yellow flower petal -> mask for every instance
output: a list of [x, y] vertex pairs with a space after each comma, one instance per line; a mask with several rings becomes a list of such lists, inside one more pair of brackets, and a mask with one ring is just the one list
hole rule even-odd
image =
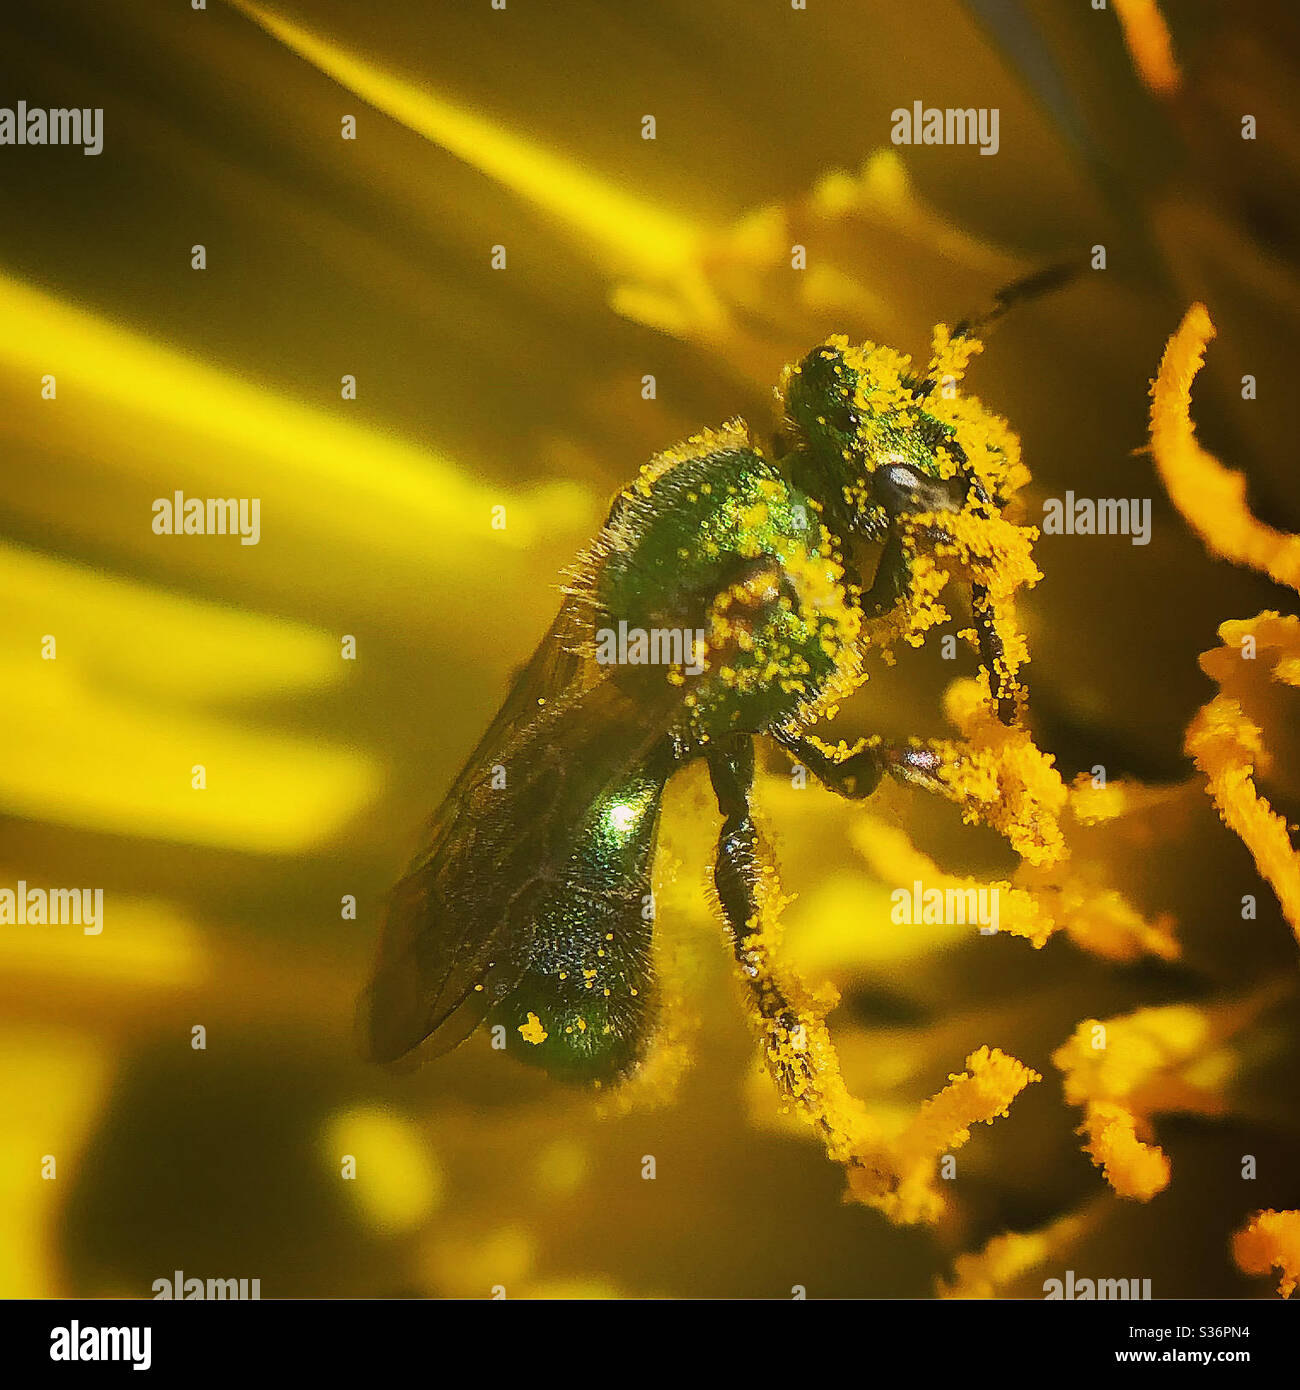
[[993, 1237], [977, 1252], [960, 1255], [954, 1260], [952, 1281], [939, 1284], [938, 1293], [943, 1298], [984, 1299], [998, 1296], [1011, 1284], [1029, 1271], [1051, 1259], [1059, 1258], [1087, 1227], [1087, 1217], [1070, 1214], [1036, 1230], [1021, 1233], [1011, 1232]]
[[1156, 0], [1114, 0], [1114, 7], [1121, 24], [1125, 41], [1139, 76], [1148, 89], [1160, 95], [1167, 95], [1176, 91], [1181, 83], [1181, 74], [1173, 55], [1170, 33]]
[[1255, 519], [1245, 501], [1246, 479], [1242, 474], [1225, 468], [1197, 442], [1190, 416], [1190, 385], [1204, 361], [1205, 348], [1216, 332], [1205, 305], [1193, 303], [1175, 334], [1169, 339], [1152, 392], [1150, 420], [1152, 454], [1171, 500], [1212, 553], [1264, 572], [1278, 582], [1300, 590], [1300, 538], [1277, 531]]
[[379, 68], [329, 40], [249, 0], [232, 0], [236, 7], [281, 42], [362, 99], [539, 206], [570, 227], [582, 248], [604, 252], [621, 271], [660, 274], [680, 269], [695, 248], [696, 232], [689, 224], [652, 203], [638, 199], [537, 142], [529, 140], [400, 77]]
[[[1292, 844], [1287, 822], [1255, 788], [1254, 774], [1266, 756], [1262, 729], [1249, 718], [1238, 699], [1220, 693], [1198, 712], [1187, 729], [1184, 748], [1206, 779], [1206, 788], [1225, 824], [1244, 842], [1260, 871], [1276, 893], [1284, 914], [1300, 940], [1300, 854]], [[1257, 674], [1266, 663], [1260, 658], [1270, 655], [1269, 674], [1288, 685], [1300, 685], [1300, 618], [1264, 612], [1252, 620], [1227, 622], [1219, 627], [1224, 646], [1201, 657], [1203, 669], [1222, 684], [1238, 688], [1247, 671]], [[1255, 661], [1242, 660], [1242, 638], [1248, 638], [1257, 645]]]
[[1146, 1202], [1168, 1186], [1171, 1174], [1170, 1160], [1159, 1147], [1142, 1141], [1136, 1134], [1137, 1122], [1133, 1114], [1122, 1106], [1106, 1102], [1090, 1102], [1085, 1109], [1084, 1123], [1077, 1132], [1086, 1137], [1085, 1150], [1101, 1170], [1106, 1180], [1119, 1196]]

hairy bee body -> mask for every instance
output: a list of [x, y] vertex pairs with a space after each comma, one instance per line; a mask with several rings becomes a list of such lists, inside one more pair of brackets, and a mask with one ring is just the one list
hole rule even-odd
[[609, 520], [573, 576], [581, 617], [570, 640], [580, 651], [599, 632], [688, 633], [700, 644], [676, 663], [628, 663], [608, 673], [646, 708], [648, 693], [667, 684], [680, 690], [680, 709], [644, 762], [627, 769], [596, 802], [578, 830], [568, 862], [537, 907], [535, 931], [520, 982], [495, 1006], [491, 1019], [504, 1024], [507, 1050], [559, 1077], [599, 1080], [618, 1075], [640, 1059], [650, 1035], [656, 1005], [651, 950], [654, 911], [651, 877], [661, 795], [668, 776], [712, 742], [738, 733], [755, 734], [800, 718], [853, 665], [856, 629], [817, 510], [750, 441], [744, 426], [737, 421], [657, 457], [616, 501]]
[[630, 630], [697, 633], [701, 671], [691, 675], [684, 661], [667, 672], [683, 689], [682, 710], [673, 730], [681, 741], [699, 743], [737, 732], [756, 733], [797, 720], [856, 669], [857, 616], [848, 603], [831, 537], [821, 523], [817, 505], [760, 452], [738, 420], [658, 456], [617, 500], [608, 525], [588, 555], [593, 569], [591, 589], [598, 631], [625, 623]]
[[[361, 1017], [367, 1053], [378, 1061], [447, 1051], [490, 1017], [508, 1052], [567, 1080], [599, 1082], [622, 1075], [643, 1057], [655, 1027], [652, 873], [663, 789], [682, 764], [704, 758], [722, 817], [714, 874], [717, 899], [739, 962], [772, 1036], [787, 1037], [794, 1013], [754, 965], [750, 943], [764, 893], [759, 838], [750, 809], [755, 736], [768, 736], [838, 795], [869, 796], [884, 775], [942, 792], [941, 751], [874, 737], [835, 750], [800, 731], [859, 684], [866, 622], [886, 619], [916, 644], [933, 621], [938, 592], [958, 570], [969, 589], [971, 638], [991, 707], [1007, 726], [1021, 719], [1025, 693], [1016, 673], [1027, 657], [1008, 608], [1011, 591], [1037, 576], [1027, 558], [1032, 536], [1002, 517], [1001, 509], [1029, 477], [1007, 424], [955, 388], [966, 362], [981, 346], [968, 330], [938, 327], [924, 374], [891, 349], [832, 336], [783, 373], [780, 430], [767, 453], [738, 419], [656, 456], [616, 499], [604, 527], [570, 573], [562, 609], [432, 819], [423, 847], [396, 888]], [[998, 309], [1060, 281], [1055, 271], [1002, 292]], [[869, 585], [859, 579], [866, 544], [878, 547]]]

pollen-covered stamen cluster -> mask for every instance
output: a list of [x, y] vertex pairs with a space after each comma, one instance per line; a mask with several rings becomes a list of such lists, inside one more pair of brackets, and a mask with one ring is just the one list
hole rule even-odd
[[964, 738], [943, 748], [938, 777], [944, 792], [961, 806], [965, 820], [989, 825], [1003, 834], [1018, 854], [1032, 865], [1048, 865], [1061, 859], [1067, 851], [1059, 821], [1069, 795], [1051, 756], [1038, 748], [1021, 724], [1005, 725], [992, 710], [986, 677], [954, 684], [945, 695], [945, 710]]
[[912, 558], [913, 592], [907, 596], [906, 608], [910, 624], [903, 636], [913, 647], [921, 645], [927, 630], [951, 617], [939, 601], [939, 596], [951, 578], [958, 577], [985, 590], [1005, 653], [1003, 673], [1009, 681], [1028, 659], [1028, 651], [1015, 623], [1013, 601], [1017, 591], [1037, 583], [1041, 576], [1030, 555], [1038, 533], [1034, 528], [1017, 526], [997, 514], [989, 515], [981, 503], [971, 502], [960, 512], [910, 514], [899, 522], [905, 548]]
[[1065, 933], [1077, 948], [1105, 960], [1128, 964], [1148, 955], [1172, 961], [1181, 954], [1171, 913], [1144, 911], [1124, 877], [1124, 858], [1147, 815], [1157, 812], [1169, 795], [1115, 780], [1100, 792], [1083, 776], [1067, 789], [1070, 797], [1060, 826], [1069, 852], [1058, 859], [1035, 863], [1024, 857], [1009, 879], [992, 880], [951, 870], [916, 846], [905, 828], [890, 817], [863, 809], [850, 831], [850, 839], [876, 878], [885, 883], [917, 881], [948, 892], [997, 891], [999, 906], [998, 932], [1025, 939], [1038, 949], [1059, 932]]
[[1066, 1100], [1083, 1108], [1083, 1121], [1078, 1131], [1085, 1139], [1085, 1149], [1119, 1196], [1145, 1201], [1168, 1186], [1172, 1171], [1168, 1157], [1154, 1141], [1153, 1120], [1160, 1113], [1188, 1113], [1215, 1117], [1228, 1109], [1220, 1078], [1237, 1070], [1236, 1041], [1283, 992], [1268, 987], [1235, 1002], [1204, 1005], [1183, 1004], [1143, 1009], [1107, 1020], [1085, 1019], [1051, 1058], [1063, 1074]]
[[[1269, 757], [1262, 730], [1247, 711], [1265, 695], [1266, 684], [1300, 688], [1300, 617], [1268, 610], [1251, 619], [1225, 621], [1218, 629], [1222, 646], [1201, 655], [1200, 665], [1219, 687], [1219, 693], [1198, 712], [1185, 733], [1185, 751], [1195, 762], [1224, 823], [1243, 841], [1274, 891], [1292, 929], [1300, 939], [1300, 852], [1292, 842], [1290, 826], [1258, 790], [1257, 778], [1268, 771]], [[1198, 443], [1190, 413], [1192, 384], [1216, 330], [1206, 307], [1194, 303], [1168, 344], [1152, 389], [1151, 430], [1152, 456], [1175, 505], [1212, 553], [1264, 572], [1275, 581], [1300, 591], [1300, 537], [1279, 532], [1257, 520], [1246, 503], [1246, 478], [1224, 466]]]
[[1273, 1272], [1279, 1277], [1278, 1292], [1281, 1297], [1290, 1298], [1300, 1284], [1300, 1210], [1268, 1210], [1258, 1211], [1233, 1239], [1233, 1255], [1239, 1267], [1247, 1274], [1262, 1276]]
[[[1271, 762], [1262, 728], [1247, 714], [1247, 703], [1266, 679], [1285, 686], [1300, 687], [1300, 618], [1267, 611], [1250, 620], [1228, 620], [1219, 627], [1222, 646], [1202, 655], [1200, 665], [1220, 685], [1220, 692], [1196, 714], [1186, 732], [1185, 749], [1207, 781], [1205, 786], [1224, 822], [1247, 846], [1259, 869], [1276, 894], [1286, 918], [1300, 939], [1300, 852], [1293, 843], [1289, 823], [1258, 790], [1257, 777], [1268, 772]], [[1243, 651], [1259, 652], [1256, 661], [1242, 661]]]
[[949, 1075], [949, 1084], [901, 1123], [886, 1127], [850, 1092], [824, 1018], [839, 1000], [830, 986], [814, 992], [782, 956], [780, 915], [790, 899], [782, 893], [775, 868], [764, 858], [755, 894], [758, 906], [739, 951], [753, 1023], [761, 1045], [765, 1066], [788, 1108], [819, 1135], [829, 1157], [846, 1168], [849, 1196], [878, 1209], [899, 1224], [936, 1221], [945, 1210], [944, 1185], [935, 1178], [939, 1158], [968, 1141], [972, 1126], [1005, 1116], [1014, 1098], [1040, 1075], [997, 1048], [982, 1047], [965, 1059], [966, 1071]]

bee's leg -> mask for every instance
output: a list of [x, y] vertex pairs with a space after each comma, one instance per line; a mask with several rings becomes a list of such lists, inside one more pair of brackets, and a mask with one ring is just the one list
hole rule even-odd
[[772, 735], [775, 741], [830, 790], [850, 800], [864, 799], [875, 791], [885, 770], [880, 747], [869, 746], [840, 759], [817, 742], [795, 733], [776, 731]]
[[[766, 855], [753, 819], [750, 803], [755, 769], [753, 741], [750, 736], [738, 736], [714, 747], [707, 758], [713, 788], [723, 820], [716, 851], [714, 882], [736, 958], [767, 1032], [770, 1058], [774, 1047], [784, 1060], [783, 1066], [797, 1068], [803, 1027], [797, 1006], [785, 988], [771, 958], [771, 935], [763, 931], [775, 918], [777, 890], [775, 868]], [[787, 1092], [798, 1094], [808, 1085], [809, 1076], [795, 1086], [796, 1076], [778, 1071], [777, 1080]]]
[[[968, 483], [964, 476], [944, 479], [928, 477], [904, 462], [880, 467], [872, 476], [872, 487], [875, 500], [888, 517], [888, 534], [871, 587], [863, 593], [862, 607], [869, 617], [888, 611], [912, 589], [911, 559], [897, 528], [908, 522], [908, 543], [913, 547], [951, 543], [952, 538], [941, 520], [944, 513], [960, 513], [966, 503]], [[921, 514], [937, 518], [923, 526], [917, 521]]]
[[749, 807], [754, 774], [753, 740], [747, 736], [719, 743], [707, 755], [712, 784], [724, 820], [717, 847], [714, 882], [736, 957], [752, 1001], [766, 1064], [784, 1101], [804, 1114], [834, 1160], [859, 1171], [868, 1190], [883, 1195], [897, 1186], [897, 1175], [871, 1152], [864, 1151], [854, 1124], [834, 1048], [819, 1013], [798, 975], [779, 960], [777, 921], [781, 899], [774, 866], [766, 857]]
[[861, 608], [868, 617], [878, 616], [888, 611], [909, 592], [911, 585], [910, 566], [901, 542], [896, 534], [890, 533], [881, 554], [871, 586], [862, 593]]
[[711, 781], [723, 821], [716, 852], [714, 879], [721, 906], [739, 959], [742, 953], [743, 942], [760, 912], [757, 898], [762, 870], [758, 835], [752, 816], [750, 801], [754, 776], [754, 745], [750, 736], [738, 736], [714, 746], [707, 757]]
[[972, 617], [977, 639], [981, 663], [987, 672], [999, 719], [1008, 726], [1015, 723], [1017, 712], [1016, 683], [1007, 675], [1005, 646], [995, 621], [995, 608], [986, 586], [974, 583], [971, 587]]
[[[996, 625], [996, 611], [986, 585], [971, 584], [971, 606], [981, 661], [987, 673], [1000, 720], [1009, 726], [1014, 723], [1017, 711], [1017, 682], [1007, 673], [1005, 645]], [[978, 504], [987, 511], [992, 511], [992, 503], [983, 485], [974, 475], [969, 474], [969, 485]], [[1023, 697], [1022, 687], [1018, 692]]]
[[771, 965], [762, 930], [771, 907], [766, 897], [774, 891], [774, 870], [765, 860], [749, 803], [754, 777], [753, 739], [747, 735], [719, 743], [706, 757], [714, 792], [724, 819], [716, 851], [714, 883], [739, 966], [761, 1019], [770, 1059], [779, 1058], [781, 1064], [773, 1066], [778, 1084], [789, 1098], [799, 1096], [807, 1089], [812, 1077], [798, 1073], [812, 1064], [799, 1060], [803, 1028], [797, 1007], [788, 997]]
[[[974, 583], [970, 586], [972, 618], [981, 662], [987, 672], [1000, 720], [1009, 725], [1015, 721], [1017, 704], [1014, 686], [1007, 676], [1004, 643], [995, 623], [995, 612], [986, 586]], [[860, 607], [869, 618], [888, 612], [911, 591], [911, 575], [909, 559], [897, 534], [891, 534], [882, 552], [872, 584], [863, 594]]]
[[725, 742], [707, 755], [710, 776], [723, 821], [716, 852], [714, 882], [735, 955], [767, 1028], [795, 1030], [799, 1023], [796, 1009], [786, 998], [763, 960], [759, 934], [764, 923], [765, 895], [773, 889], [773, 869], [765, 859], [750, 805], [754, 774], [754, 751], [752, 737], [742, 736]]
[[938, 792], [945, 791], [941, 778], [942, 756], [938, 749], [922, 743], [897, 744], [879, 740], [843, 757], [837, 757], [818, 742], [795, 733], [776, 731], [771, 737], [831, 791], [850, 800], [864, 799], [874, 793], [885, 773], [907, 784]]

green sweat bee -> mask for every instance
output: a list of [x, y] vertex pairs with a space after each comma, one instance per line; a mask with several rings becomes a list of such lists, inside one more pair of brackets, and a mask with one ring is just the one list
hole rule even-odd
[[[560, 612], [433, 817], [424, 845], [393, 892], [373, 978], [359, 1009], [365, 1051], [376, 1061], [445, 1053], [485, 1021], [503, 1025], [509, 1052], [571, 1082], [609, 1082], [642, 1060], [656, 1027], [651, 880], [663, 792], [675, 770], [704, 758], [722, 818], [712, 877], [741, 971], [757, 989], [746, 939], [757, 919], [762, 865], [750, 800], [758, 735], [774, 741], [825, 785], [850, 799], [868, 796], [886, 776], [933, 787], [941, 770], [930, 748], [873, 740], [845, 755], [802, 732], [860, 683], [864, 625], [911, 602], [913, 570], [962, 517], [996, 517], [1022, 479], [986, 420], [1001, 424], [968, 396], [965, 417], [939, 354], [923, 377], [899, 353], [832, 337], [786, 370], [779, 389], [780, 425], [766, 450], [739, 419], [658, 455], [615, 500], [599, 534], [571, 571]], [[1019, 720], [1023, 695], [988, 586], [970, 582], [971, 628], [991, 700], [1004, 724]], [[949, 354], [977, 350], [973, 333], [1015, 301], [1061, 282], [1056, 268], [1001, 291], [993, 312], [946, 335]], [[760, 1004], [778, 1022], [783, 1004], [766, 983]], [[880, 547], [869, 583], [859, 571], [869, 542]]]

